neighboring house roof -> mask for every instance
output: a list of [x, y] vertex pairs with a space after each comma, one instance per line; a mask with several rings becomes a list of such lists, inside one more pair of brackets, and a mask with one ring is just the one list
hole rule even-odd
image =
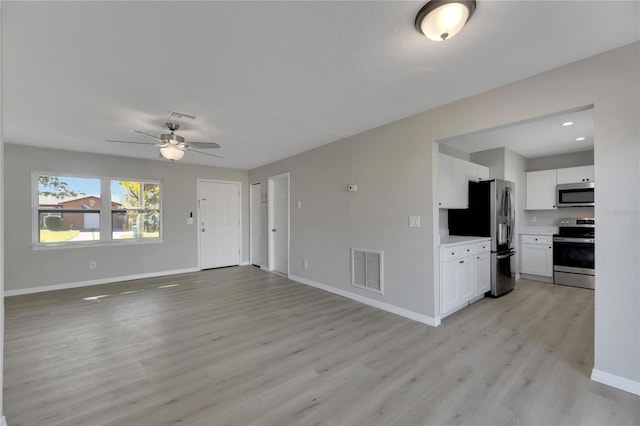
[[[39, 196], [39, 205], [44, 206], [61, 206], [70, 202], [91, 199], [95, 199], [100, 200], [100, 195], [86, 195], [81, 197], [67, 197], [59, 198], [52, 196]], [[115, 197], [111, 196], [111, 202], [116, 204], [119, 206], [123, 205], [119, 201], [119, 197], [115, 196]]]

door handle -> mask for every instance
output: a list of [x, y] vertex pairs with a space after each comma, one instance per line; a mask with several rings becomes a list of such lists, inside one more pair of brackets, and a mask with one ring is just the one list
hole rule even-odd
[[276, 229], [274, 228], [271, 229], [272, 232], [276, 232]]
[[512, 252], [512, 253], [504, 255], [499, 255], [495, 257], [499, 260], [501, 260], [506, 259], [511, 257], [515, 255], [515, 252]]

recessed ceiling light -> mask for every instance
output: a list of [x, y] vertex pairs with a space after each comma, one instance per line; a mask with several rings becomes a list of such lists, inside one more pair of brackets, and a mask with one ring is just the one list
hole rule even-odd
[[574, 122], [572, 121], [568, 121], [563, 123], [562, 122], [562, 126], [570, 126], [574, 124]]
[[583, 141], [587, 139], [584, 137], [579, 137], [575, 139], [577, 140], [575, 141]]

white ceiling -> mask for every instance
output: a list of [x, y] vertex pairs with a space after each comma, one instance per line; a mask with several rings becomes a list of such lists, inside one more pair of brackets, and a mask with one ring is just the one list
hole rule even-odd
[[444, 43], [434, 43], [417, 33], [413, 25], [416, 13], [425, 2], [377, 1], [301, 2], [15, 2], [2, 0], [3, 136], [5, 142], [135, 157], [157, 159], [157, 150], [142, 146], [105, 143], [105, 139], [149, 141], [131, 129], [160, 134], [168, 110], [197, 115], [195, 122], [186, 122], [178, 133], [189, 140], [220, 142], [223, 159], [187, 154], [182, 162], [249, 169], [460, 99], [638, 40], [640, 3], [635, 1], [479, 1], [477, 11], [461, 33]]
[[[558, 114], [479, 132], [444, 139], [439, 142], [465, 152], [470, 153], [503, 147], [507, 147], [526, 158], [533, 158], [581, 151], [592, 150], [594, 145], [594, 133], [593, 108]], [[563, 126], [563, 123], [574, 122], [568, 126]], [[580, 137], [584, 137], [585, 141], [576, 141]]]

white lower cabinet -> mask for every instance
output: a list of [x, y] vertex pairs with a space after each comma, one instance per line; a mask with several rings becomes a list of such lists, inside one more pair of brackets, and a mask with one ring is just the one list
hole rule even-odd
[[546, 235], [521, 235], [521, 273], [547, 277], [553, 277], [553, 245], [552, 236]]
[[441, 248], [440, 281], [440, 292], [441, 298], [440, 311], [442, 318], [468, 305], [472, 300], [484, 295], [490, 288], [490, 247], [488, 242], [480, 242]]
[[478, 296], [487, 292], [491, 290], [490, 267], [490, 252], [475, 255], [474, 266], [474, 275], [475, 291], [475, 295]]

